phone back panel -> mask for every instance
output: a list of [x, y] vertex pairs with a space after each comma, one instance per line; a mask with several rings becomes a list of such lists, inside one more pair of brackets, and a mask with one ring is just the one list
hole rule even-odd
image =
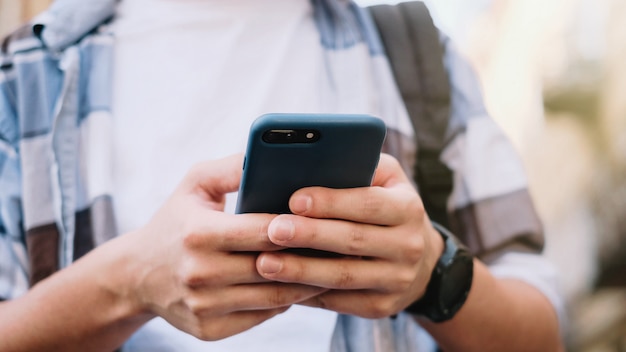
[[[288, 202], [291, 195], [300, 188], [311, 186], [321, 186], [333, 188], [348, 188], [370, 186], [378, 162], [386, 131], [383, 120], [367, 115], [320, 114], [266, 114], [257, 119], [251, 127], [237, 205], [237, 213], [289, 213]], [[319, 139], [311, 143], [269, 143], [263, 140], [263, 134], [270, 130], [288, 130], [290, 129], [313, 129], [319, 132]]]

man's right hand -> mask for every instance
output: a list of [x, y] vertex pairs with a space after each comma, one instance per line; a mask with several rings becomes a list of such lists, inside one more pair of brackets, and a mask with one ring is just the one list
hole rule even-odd
[[315, 296], [326, 289], [302, 285], [270, 282], [260, 276], [255, 265], [257, 253], [281, 249], [268, 240], [267, 228], [274, 216], [267, 214], [228, 215], [223, 212], [225, 194], [236, 190], [241, 178], [242, 159], [241, 155], [198, 165], [193, 169], [147, 225], [135, 231], [118, 237], [98, 247], [70, 266], [41, 281], [20, 298], [0, 303], [0, 351], [111, 351], [123, 344], [133, 332], [155, 316], [161, 316], [178, 328], [204, 340], [216, 340], [242, 332], [284, 311], [291, 305]]
[[268, 225], [275, 215], [263, 214], [232, 215], [223, 213], [225, 194], [237, 190], [241, 176], [242, 156], [238, 155], [224, 159], [197, 164], [188, 174], [173, 194], [146, 226], [128, 235], [126, 243], [129, 255], [132, 298], [141, 309], [163, 317], [173, 325], [201, 339], [212, 340], [224, 338], [246, 330], [284, 311], [291, 305], [321, 293], [323, 289], [301, 285], [270, 282], [259, 275], [255, 266], [257, 253], [282, 249], [269, 241], [267, 234]]

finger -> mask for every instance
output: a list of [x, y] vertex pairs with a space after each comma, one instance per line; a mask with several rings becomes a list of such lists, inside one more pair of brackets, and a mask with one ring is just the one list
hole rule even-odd
[[342, 219], [357, 222], [381, 225], [397, 225], [406, 221], [409, 217], [418, 216], [423, 212], [423, 206], [417, 193], [411, 187], [399, 187], [395, 189], [391, 189], [380, 187], [370, 187], [346, 189], [334, 189], [319, 187], [311, 187], [295, 191], [290, 200], [290, 209], [295, 214], [315, 218]]
[[348, 291], [336, 290], [332, 290], [321, 295], [315, 296], [298, 304], [316, 308], [321, 308], [334, 311], [343, 314], [358, 316], [369, 319], [378, 319], [387, 317], [396, 314], [404, 308], [410, 302], [406, 302], [398, 297], [368, 290]]
[[185, 179], [185, 183], [191, 190], [200, 189], [210, 196], [219, 199], [225, 194], [236, 191], [238, 189], [241, 178], [243, 165], [243, 154], [239, 153], [231, 156], [216, 160], [205, 161], [197, 164], [190, 170]]
[[[169, 321], [174, 325], [196, 337], [199, 339], [207, 341], [214, 341], [226, 338], [237, 334], [247, 330], [269, 319], [286, 311], [290, 307], [283, 307], [274, 309], [264, 310], [242, 311], [218, 317], [212, 317], [209, 319], [202, 319], [199, 323], [195, 324], [183, 319], [179, 319], [175, 321]], [[192, 322], [197, 321], [192, 318]]]
[[218, 318], [218, 320], [211, 322], [212, 332], [214, 336], [213, 340], [220, 339], [234, 335], [247, 330], [262, 323], [267, 320], [285, 312], [290, 307], [283, 307], [279, 308], [266, 310], [240, 311]]
[[211, 250], [216, 250], [228, 252], [250, 252], [271, 251], [283, 248], [271, 242], [268, 237], [268, 226], [275, 215], [250, 213], [251, 214], [227, 214], [216, 211], [211, 211], [193, 215], [193, 220], [188, 220], [192, 223], [184, 240], [186, 247], [190, 249]]
[[278, 216], [272, 220], [268, 228], [268, 239], [277, 245], [292, 248], [310, 248], [353, 256], [369, 257], [387, 259], [394, 261], [398, 261], [406, 259], [413, 260], [419, 259], [424, 247], [423, 237], [416, 234], [408, 234], [404, 231], [399, 232], [393, 227], [373, 225], [341, 220], [317, 219], [285, 214]]
[[257, 261], [257, 269], [262, 276], [270, 280], [288, 283], [296, 283], [333, 289], [347, 290], [372, 289], [383, 291], [407, 289], [417, 276], [411, 268], [401, 268], [388, 262], [355, 258], [321, 258], [298, 256], [285, 253], [261, 253]]
[[304, 188], [295, 192], [290, 199], [290, 210], [295, 214], [311, 217], [343, 219], [352, 221], [383, 225], [394, 225], [402, 223], [410, 216], [420, 216], [423, 212], [423, 205], [416, 191], [404, 174], [397, 161], [390, 156], [382, 155], [378, 170], [372, 187], [367, 187], [344, 189], [334, 189], [319, 187]]
[[373, 186], [391, 187], [399, 183], [404, 184], [410, 184], [409, 180], [397, 159], [390, 155], [382, 153], [380, 157], [378, 166], [375, 173], [372, 183]]
[[249, 253], [219, 253], [215, 252], [209, 256], [201, 255], [195, 255], [184, 258], [178, 276], [182, 284], [190, 290], [200, 290], [233, 285], [267, 282], [268, 280], [259, 275], [256, 269], [256, 264], [257, 254]]
[[191, 292], [187, 300], [187, 304], [190, 310], [196, 315], [202, 317], [212, 317], [219, 316], [239, 311], [274, 309], [291, 305], [300, 302], [327, 291], [323, 288], [298, 284], [280, 283], [273, 282], [269, 283], [230, 286], [219, 290], [198, 290]]

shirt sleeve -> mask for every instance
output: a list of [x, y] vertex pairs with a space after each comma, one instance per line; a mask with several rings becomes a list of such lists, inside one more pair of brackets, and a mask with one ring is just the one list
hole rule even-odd
[[551, 302], [559, 319], [561, 331], [565, 330], [566, 321], [563, 296], [559, 286], [557, 268], [541, 254], [544, 244], [543, 227], [533, 204], [521, 158], [502, 130], [490, 116], [484, 104], [480, 81], [470, 64], [458, 51], [449, 39], [442, 34], [441, 39], [445, 49], [444, 62], [449, 73], [451, 90], [451, 117], [447, 133], [449, 142], [441, 157], [454, 173], [453, 191], [448, 204], [452, 229], [488, 267], [495, 277], [520, 280], [537, 289]]
[[19, 153], [19, 132], [12, 91], [12, 81], [7, 77], [11, 76], [4, 67], [0, 72], [0, 300], [8, 300], [18, 297], [28, 289], [27, 256], [22, 226], [21, 195], [21, 175]]
[[529, 193], [527, 181], [521, 158], [503, 131], [491, 117], [484, 105], [480, 81], [469, 63], [446, 37], [442, 36], [444, 48], [444, 64], [449, 74], [451, 93], [451, 116], [447, 131], [447, 144], [442, 153], [442, 161], [454, 172], [453, 189], [448, 202], [451, 229], [472, 251], [476, 255], [488, 262], [491, 257], [496, 257], [509, 250], [538, 253], [542, 250], [544, 244], [543, 229]]

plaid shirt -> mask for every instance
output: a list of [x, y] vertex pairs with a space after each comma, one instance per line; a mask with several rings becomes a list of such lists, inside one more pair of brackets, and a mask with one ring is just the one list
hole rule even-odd
[[[116, 0], [57, 0], [49, 10], [33, 22], [17, 31], [3, 42], [0, 54], [0, 298], [5, 300], [19, 297], [32, 285], [71, 263], [96, 246], [117, 235], [110, 194], [97, 192], [100, 183], [105, 183], [110, 160], [93, 143], [108, 143], [108, 138], [83, 127], [96, 118], [105, 120], [111, 117], [111, 63], [114, 38], [106, 23], [114, 16]], [[452, 90], [451, 118], [447, 132], [448, 142], [441, 158], [454, 172], [454, 188], [448, 205], [455, 232], [474, 252], [487, 262], [505, 252], [515, 250], [538, 253], [543, 245], [542, 229], [530, 199], [520, 159], [501, 131], [485, 112], [476, 76], [444, 38], [445, 52], [444, 60], [450, 75]], [[343, 50], [359, 43], [368, 45], [370, 58], [381, 62], [382, 75], [373, 73], [373, 80], [391, 76], [377, 33], [367, 13], [352, 3], [340, 0], [313, 0], [316, 20], [324, 48], [330, 51]], [[333, 350], [382, 351], [414, 351], [421, 332], [411, 318], [401, 314], [397, 319], [369, 320], [340, 315], [333, 340]], [[390, 127], [387, 144], [405, 146], [391, 151], [410, 171], [415, 149], [412, 132]], [[380, 83], [384, 119], [407, 118], [395, 85]], [[348, 61], [336, 61], [330, 72], [341, 72]], [[336, 88], [350, 91], [350, 80], [338, 80], [343, 86]]]

